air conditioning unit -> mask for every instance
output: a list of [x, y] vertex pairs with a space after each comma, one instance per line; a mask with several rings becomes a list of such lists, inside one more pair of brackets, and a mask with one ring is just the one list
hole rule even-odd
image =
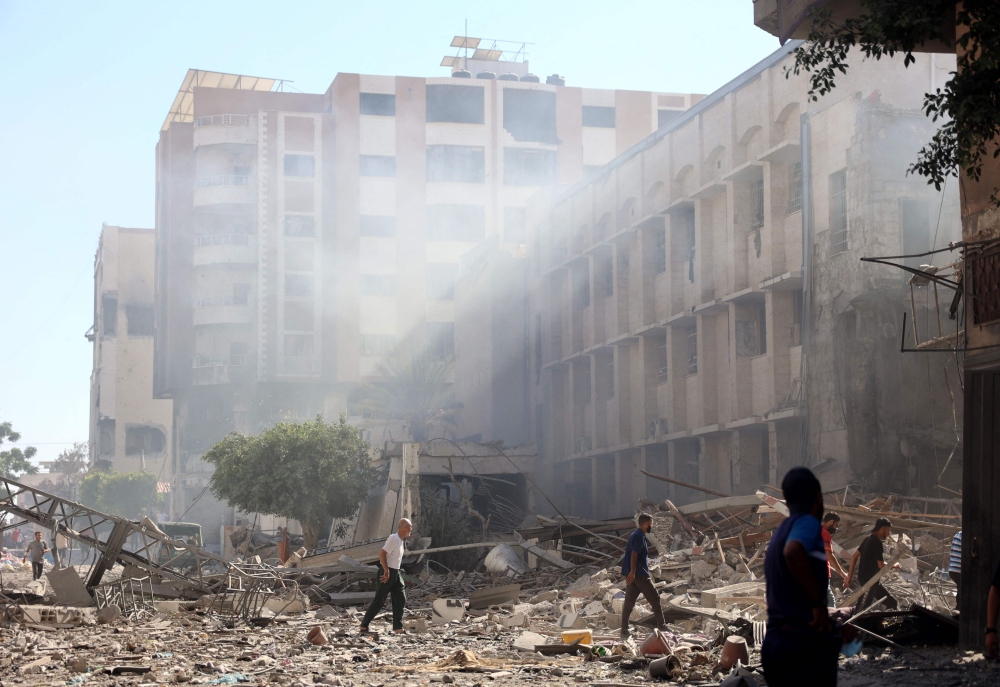
[[659, 436], [666, 436], [669, 432], [668, 426], [668, 422], [667, 418], [659, 418], [657, 422], [658, 424]]
[[667, 418], [659, 418], [648, 421], [648, 438], [655, 438], [664, 436], [669, 433], [668, 431]]

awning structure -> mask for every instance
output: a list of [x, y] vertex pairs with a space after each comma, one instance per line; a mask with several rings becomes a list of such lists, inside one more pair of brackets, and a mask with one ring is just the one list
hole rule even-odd
[[161, 129], [166, 130], [172, 122], [194, 122], [193, 97], [195, 87], [220, 88], [238, 90], [271, 91], [276, 84], [283, 84], [284, 80], [193, 69], [189, 69], [176, 95]]

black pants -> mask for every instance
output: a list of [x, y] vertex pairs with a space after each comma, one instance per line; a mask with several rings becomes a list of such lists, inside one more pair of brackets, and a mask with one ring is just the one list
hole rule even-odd
[[33, 574], [33, 580], [37, 580], [40, 579], [43, 573], [43, 562], [35, 562], [33, 561], [31, 562]]
[[949, 571], [949, 575], [951, 579], [955, 582], [957, 588], [956, 591], [956, 611], [960, 611], [961, 587], [961, 573], [959, 572]]
[[377, 562], [378, 574], [375, 596], [368, 608], [361, 624], [361, 628], [368, 628], [372, 620], [382, 609], [387, 597], [391, 597], [391, 601], [393, 621], [393, 630], [402, 630], [402, 620], [406, 601], [405, 588], [399, 570], [390, 569], [388, 582], [383, 583], [381, 579], [383, 572], [381, 564]]
[[807, 684], [811, 687], [835, 687], [837, 680], [838, 657], [842, 643], [840, 636], [818, 633], [804, 625], [796, 628], [786, 627], [768, 628], [761, 650], [762, 667], [768, 687], [800, 687]]
[[857, 608], [859, 612], [880, 599], [885, 598], [885, 600], [881, 605], [882, 609], [893, 610], [898, 609], [898, 603], [880, 583], [876, 583], [861, 599]]
[[623, 603], [621, 625], [621, 633], [626, 635], [629, 631], [629, 619], [636, 601], [641, 593], [650, 605], [652, 610], [656, 627], [661, 629], [665, 627], [659, 597], [649, 577], [640, 577], [636, 576], [631, 584], [625, 587], [625, 597]]

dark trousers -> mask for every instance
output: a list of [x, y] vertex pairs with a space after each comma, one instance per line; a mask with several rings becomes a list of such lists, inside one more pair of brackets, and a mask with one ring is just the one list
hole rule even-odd
[[33, 576], [33, 580], [37, 580], [40, 579], [43, 573], [43, 562], [37, 562], [31, 561]]
[[898, 609], [898, 603], [880, 583], [876, 583], [861, 599], [857, 608], [859, 612], [884, 597], [885, 601], [881, 604], [881, 608], [889, 610], [893, 610]]
[[382, 609], [387, 597], [391, 597], [391, 601], [393, 621], [393, 630], [402, 630], [402, 620], [406, 602], [405, 587], [401, 578], [399, 570], [390, 569], [388, 582], [382, 583], [381, 578], [383, 571], [381, 564], [377, 562], [378, 572], [377, 584], [374, 598], [369, 606], [361, 623], [361, 627], [368, 628], [372, 620]]
[[629, 631], [629, 619], [636, 601], [641, 593], [650, 605], [652, 610], [656, 627], [661, 629], [665, 627], [659, 597], [649, 577], [640, 577], [636, 576], [631, 584], [625, 587], [625, 597], [623, 603], [621, 625], [621, 633], [626, 635]]
[[949, 571], [949, 575], [951, 579], [955, 582], [957, 588], [956, 591], [956, 611], [960, 611], [961, 587], [961, 573], [959, 572]]
[[839, 636], [814, 632], [806, 626], [768, 628], [761, 650], [762, 667], [768, 687], [801, 687], [806, 684], [812, 687], [835, 687], [837, 680], [838, 658], [842, 642]]

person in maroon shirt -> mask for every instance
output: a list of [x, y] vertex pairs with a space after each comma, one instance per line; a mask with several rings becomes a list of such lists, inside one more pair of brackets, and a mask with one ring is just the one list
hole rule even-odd
[[832, 570], [835, 569], [842, 578], [846, 578], [847, 574], [843, 569], [837, 557], [833, 551], [832, 544], [833, 541], [832, 536], [838, 531], [841, 521], [840, 516], [834, 512], [829, 512], [824, 515], [821, 530], [821, 534], [827, 558], [828, 587], [827, 592], [827, 604], [831, 609], [837, 605], [832, 592], [832, 586], [829, 581], [832, 576]]

